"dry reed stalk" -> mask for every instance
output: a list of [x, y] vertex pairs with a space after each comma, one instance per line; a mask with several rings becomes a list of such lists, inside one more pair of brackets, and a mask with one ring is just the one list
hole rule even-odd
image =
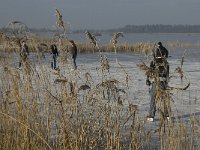
[[63, 18], [62, 20], [62, 15], [58, 9], [55, 10], [55, 15], [57, 16], [57, 20], [56, 25], [57, 23], [58, 27], [61, 27], [65, 33], [65, 28]]
[[118, 63], [117, 54], [117, 43], [118, 43], [117, 39], [120, 37], [124, 37], [124, 36], [123, 32], [117, 32], [119, 33], [115, 33], [112, 38], [111, 41], [111, 42], [113, 45], [115, 51], [116, 59], [116, 63]]
[[114, 48], [118, 42], [117, 39], [120, 37], [124, 37], [124, 33], [122, 32], [118, 32], [114, 34], [111, 40], [111, 43], [113, 44]]
[[[99, 51], [100, 53], [100, 50], [95, 36], [89, 32], [87, 30], [85, 33], [86, 35], [86, 39], [87, 37], [90, 41], [90, 43], [92, 43], [94, 47], [95, 49], [96, 47]], [[93, 52], [94, 54], [94, 49]]]
[[[31, 129], [25, 124], [16, 119], [9, 115], [2, 112], [0, 112], [0, 114], [5, 116], [18, 123], [26, 129], [29, 130], [37, 136], [47, 145], [50, 150], [52, 149], [48, 143], [43, 139], [45, 138], [43, 138], [37, 133], [33, 130]], [[22, 131], [22, 133], [23, 133], [23, 132]]]
[[[130, 145], [130, 149], [143, 149], [146, 143], [151, 149], [151, 139], [157, 131], [147, 132], [145, 128], [145, 121], [137, 119], [137, 106], [130, 104], [128, 108], [122, 105], [113, 108], [111, 101], [114, 99], [111, 93], [109, 98], [102, 98], [102, 91], [110, 91], [120, 100], [122, 100], [116, 92], [116, 88], [119, 88], [119, 84], [128, 85], [129, 80], [128, 73], [124, 70], [126, 80], [120, 82], [105, 71], [100, 75], [101, 81], [94, 81], [92, 77], [89, 73], [85, 74], [83, 78], [85, 78], [88, 84], [79, 84], [76, 79], [72, 78], [73, 75], [63, 75], [61, 71], [57, 73], [58, 84], [53, 84], [52, 73], [48, 69], [42, 68], [37, 69], [32, 66], [31, 83], [22, 80], [25, 75], [20, 72], [12, 72], [9, 65], [4, 67], [4, 74], [1, 78], [0, 95], [1, 95], [0, 106], [1, 117], [0, 128], [0, 146], [4, 149], [22, 148], [27, 149], [114, 149], [129, 149], [126, 145]], [[191, 127], [189, 130], [184, 123], [176, 124], [171, 121], [169, 126], [164, 121], [160, 125], [159, 134], [162, 144], [161, 148], [166, 149], [191, 149], [195, 141], [199, 141], [198, 134], [200, 129], [196, 127], [200, 123], [191, 118]], [[144, 64], [138, 66], [148, 74], [156, 74], [147, 66]], [[84, 102], [78, 90], [90, 88], [90, 92], [84, 92], [86, 99]], [[124, 133], [125, 125], [120, 125], [124, 120], [127, 128], [126, 132], [131, 132], [130, 136]], [[128, 112], [124, 119], [122, 115], [125, 109]], [[146, 46], [140, 44], [136, 49], [142, 49]], [[164, 93], [160, 90], [158, 98], [161, 98]], [[15, 119], [11, 119], [2, 113], [9, 115]], [[165, 100], [171, 97], [166, 93]], [[4, 110], [4, 101], [7, 102]], [[100, 66], [105, 69], [107, 65]], [[97, 86], [91, 86], [98, 82]], [[15, 59], [9, 58], [11, 62]], [[125, 45], [124, 50], [129, 46]], [[149, 135], [145, 139], [144, 135]], [[126, 136], [125, 144], [123, 140]], [[191, 130], [191, 136], [189, 133]]]

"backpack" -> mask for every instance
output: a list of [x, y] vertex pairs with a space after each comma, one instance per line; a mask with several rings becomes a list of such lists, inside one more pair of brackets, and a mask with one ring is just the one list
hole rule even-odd
[[168, 78], [169, 76], [169, 65], [166, 59], [162, 58], [155, 58], [155, 67], [158, 71], [159, 75], [159, 77], [163, 77]]

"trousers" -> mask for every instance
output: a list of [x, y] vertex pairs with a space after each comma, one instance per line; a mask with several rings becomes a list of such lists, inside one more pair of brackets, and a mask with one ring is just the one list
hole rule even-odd
[[[156, 83], [154, 82], [152, 82], [151, 87], [149, 92], [150, 94], [150, 104], [149, 117], [153, 118], [155, 117], [156, 109], [156, 98], [157, 92], [155, 91], [157, 91], [156, 87]], [[169, 117], [167, 105], [167, 103], [166, 99], [164, 99], [162, 104], [164, 105], [164, 112], [163, 110], [164, 117]], [[166, 88], [166, 84], [168, 84], [162, 81], [159, 83], [159, 85], [161, 90], [165, 90]]]

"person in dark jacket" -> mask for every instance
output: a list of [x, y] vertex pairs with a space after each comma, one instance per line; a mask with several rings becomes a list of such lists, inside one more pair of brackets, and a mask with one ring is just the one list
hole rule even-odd
[[20, 52], [20, 57], [19, 68], [21, 68], [22, 64], [25, 64], [23, 63], [27, 62], [29, 53], [28, 47], [26, 43], [24, 42], [26, 41], [22, 41]]
[[53, 43], [50, 47], [51, 51], [51, 53], [53, 56], [53, 62], [51, 64], [52, 69], [56, 69], [57, 68], [56, 63], [57, 65], [57, 58], [59, 54], [58, 53], [57, 46], [54, 44]]
[[[162, 90], [166, 90], [167, 84], [168, 86], [169, 70], [169, 65], [167, 61], [168, 55], [168, 50], [164, 47], [163, 47], [161, 42], [158, 42], [158, 48], [157, 48], [155, 53], [153, 53], [154, 59], [150, 64], [150, 68], [152, 71], [156, 71], [155, 70], [159, 73], [157, 75], [159, 78], [159, 80], [155, 80], [160, 83], [156, 83], [154, 79], [158, 77], [154, 77], [152, 82], [151, 83], [150, 78], [148, 75], [146, 81], [146, 85], [151, 86], [149, 93], [150, 93], [150, 106], [149, 115], [147, 119], [149, 121], [153, 121], [155, 116], [156, 108], [156, 97], [157, 93], [156, 84], [159, 84], [159, 88]], [[169, 116], [168, 111], [166, 106], [166, 102], [164, 100], [164, 118], [165, 116], [168, 120], [169, 118]]]
[[72, 60], [72, 62], [74, 69], [77, 69], [76, 59], [77, 57], [77, 47], [74, 41], [73, 40], [69, 40], [70, 44], [70, 46], [68, 50], [69, 54], [70, 53]]
[[163, 46], [161, 42], [158, 42], [158, 46], [155, 53], [156, 57], [168, 58], [168, 50]]

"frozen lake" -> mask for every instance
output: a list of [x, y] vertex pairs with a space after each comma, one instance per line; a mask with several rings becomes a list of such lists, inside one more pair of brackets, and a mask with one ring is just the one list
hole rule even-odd
[[[110, 67], [109, 72], [106, 77], [108, 79], [114, 79], [118, 80], [121, 89], [126, 89], [125, 83], [128, 75], [128, 89], [125, 97], [122, 102], [124, 109], [128, 108], [130, 104], [137, 105], [138, 109], [136, 113], [136, 117], [140, 120], [144, 121], [144, 120], [148, 114], [150, 101], [149, 98], [149, 87], [145, 85], [146, 77], [143, 72], [136, 65], [144, 62], [148, 65], [151, 59], [141, 54], [125, 53], [117, 53], [118, 62], [122, 65], [120, 66], [116, 61], [116, 55], [113, 53], [103, 53], [102, 55], [106, 56], [109, 62]], [[184, 74], [190, 82], [190, 87], [186, 90], [174, 90], [170, 91], [172, 99], [171, 101], [172, 117], [174, 118], [178, 118], [178, 122], [184, 122], [187, 126], [189, 131], [190, 125], [190, 116], [194, 115], [199, 118], [200, 114], [200, 69], [199, 51], [194, 49], [186, 52], [185, 57], [183, 68]], [[98, 53], [93, 54], [78, 54], [77, 61], [78, 71], [71, 70], [71, 65], [69, 62], [65, 64], [57, 63], [60, 69], [63, 76], [71, 80], [77, 80], [78, 87], [82, 85], [86, 82], [85, 75], [86, 73], [90, 74], [92, 82], [93, 82], [91, 86], [95, 87], [97, 84], [101, 83], [102, 79], [100, 61], [100, 57]], [[55, 71], [51, 69], [51, 64], [52, 58], [50, 54], [45, 54], [46, 57], [40, 61], [36, 60], [36, 56], [35, 52], [30, 54], [31, 66], [35, 68], [38, 74], [42, 73], [42, 71], [46, 73], [45, 76], [49, 78], [48, 80], [52, 86], [52, 92], [54, 95], [59, 93], [60, 89], [57, 88], [61, 86], [56, 85], [54, 81], [59, 77], [55, 75]], [[182, 56], [184, 51], [180, 50], [170, 50], [170, 56], [168, 60], [170, 67], [170, 75], [178, 75], [174, 73], [175, 69], [180, 65]], [[5, 60], [1, 59], [0, 76], [2, 73], [3, 66], [8, 66], [16, 70], [18, 63], [18, 55], [13, 52], [10, 56], [11, 60]], [[159, 120], [160, 116], [158, 110], [155, 117], [155, 121], [145, 125], [145, 130], [149, 131], [153, 131], [159, 127]], [[185, 80], [182, 81], [178, 78], [172, 78], [168, 84], [175, 87], [183, 87], [187, 84]], [[155, 147], [158, 147], [158, 136], [156, 133], [152, 138]], [[122, 130], [123, 134], [127, 134], [131, 131], [129, 129], [124, 127]], [[85, 112], [96, 109], [92, 107], [88, 107], [84, 108], [84, 104], [83, 107]], [[124, 110], [123, 114], [122, 123], [127, 119], [126, 111]], [[112, 102], [113, 106], [113, 112], [117, 107], [116, 101]], [[41, 93], [42, 98], [42, 91], [44, 91], [43, 82], [40, 87]], [[130, 125], [130, 121], [124, 124], [126, 126]], [[7, 57], [5, 53], [0, 56], [3, 57]], [[71, 105], [70, 105], [65, 108], [70, 109]], [[83, 93], [79, 93], [80, 98]], [[43, 104], [43, 102], [37, 102], [39, 103]], [[18, 71], [22, 74], [21, 70]], [[37, 79], [37, 76], [33, 77]], [[55, 127], [52, 128], [55, 130]]]
[[[118, 53], [117, 55], [118, 61], [122, 64], [130, 79], [129, 84], [130, 87], [129, 92], [129, 99], [126, 101], [129, 101], [140, 106], [140, 111], [142, 115], [147, 112], [149, 106], [148, 93], [148, 88], [145, 84], [145, 80], [146, 78], [144, 74], [136, 65], [142, 62], [149, 64], [151, 58], [146, 58], [145, 56], [140, 54], [126, 53]], [[199, 108], [200, 100], [199, 96], [200, 86], [200, 61], [199, 57], [200, 55], [200, 51], [196, 49], [190, 49], [192, 50], [187, 50], [185, 56], [184, 60], [183, 71], [185, 71], [185, 74], [190, 81], [191, 85], [186, 91], [173, 91], [174, 101], [176, 105], [184, 104], [180, 107], [187, 107], [191, 103], [195, 103], [191, 106], [191, 110], [194, 112], [200, 111], [200, 106]], [[100, 81], [98, 75], [97, 70], [100, 66], [100, 59], [98, 53], [94, 54], [79, 54], [77, 58], [78, 71], [81, 77], [82, 76], [89, 71], [95, 81]], [[108, 58], [110, 66], [110, 77], [116, 78], [118, 81], [124, 80], [125, 74], [116, 62], [116, 57], [114, 53], [103, 53]], [[184, 52], [183, 50], [169, 50], [170, 58], [168, 59], [170, 66], [170, 74], [173, 74], [176, 67], [180, 66], [181, 58]], [[39, 68], [41, 66], [45, 66], [50, 69], [50, 65], [52, 60], [51, 55], [47, 53], [45, 58], [41, 62], [37, 61], [34, 52], [30, 56], [31, 63]], [[13, 53], [11, 57], [13, 57], [15, 61], [10, 65], [17, 68], [18, 62], [18, 55]], [[176, 94], [180, 94], [186, 98], [181, 100], [182, 102], [176, 99]], [[185, 113], [192, 113], [188, 112], [189, 108]], [[181, 84], [181, 80], [180, 83], [176, 83], [179, 85]], [[6, 55], [5, 53], [0, 55]], [[63, 68], [60, 66], [61, 70]], [[188, 95], [188, 100], [187, 98]]]
[[[123, 70], [116, 62], [116, 57], [114, 53], [103, 53], [108, 59], [110, 67], [110, 71], [109, 78], [114, 78], [120, 81], [125, 82], [126, 72], [129, 78], [129, 84], [128, 97], [124, 103], [125, 104], [134, 103], [132, 104], [138, 105], [139, 110], [138, 115], [140, 116], [144, 116], [148, 114], [149, 106], [149, 95], [148, 93], [149, 87], [145, 85], [146, 78], [143, 71], [141, 71], [136, 65], [145, 62], [148, 66], [150, 59], [140, 54], [126, 53], [127, 54], [119, 53], [117, 55], [118, 60], [123, 67]], [[190, 82], [190, 87], [185, 91], [179, 91], [175, 90], [171, 91], [173, 100], [172, 106], [172, 110], [175, 116], [183, 115], [183, 114], [187, 115], [193, 113], [200, 113], [200, 85], [200, 66], [199, 51], [195, 50], [191, 50], [186, 52], [184, 65], [183, 66], [183, 70], [187, 78]], [[78, 71], [79, 81], [80, 85], [84, 83], [82, 78], [85, 73], [89, 73], [92, 77], [95, 82], [94, 84], [98, 84], [101, 80], [101, 76], [99, 76], [98, 68], [100, 68], [100, 58], [98, 54], [95, 54], [79, 54], [77, 59]], [[170, 75], [174, 74], [174, 72], [177, 66], [180, 66], [182, 56], [184, 51], [178, 50], [176, 51], [170, 51], [171, 56], [168, 60], [170, 67]], [[35, 58], [37, 58], [33, 52], [30, 56], [31, 63], [38, 68], [43, 67], [51, 72], [50, 64], [52, 60], [50, 54], [45, 54], [46, 58], [39, 63]], [[169, 85], [180, 87], [185, 86], [186, 83], [176, 79], [173, 82], [173, 78]], [[60, 64], [60, 69], [66, 71], [64, 72], [70, 73], [70, 63], [67, 67]], [[16, 54], [13, 53], [15, 60], [12, 64], [13, 67], [17, 67], [18, 63], [18, 59]]]

